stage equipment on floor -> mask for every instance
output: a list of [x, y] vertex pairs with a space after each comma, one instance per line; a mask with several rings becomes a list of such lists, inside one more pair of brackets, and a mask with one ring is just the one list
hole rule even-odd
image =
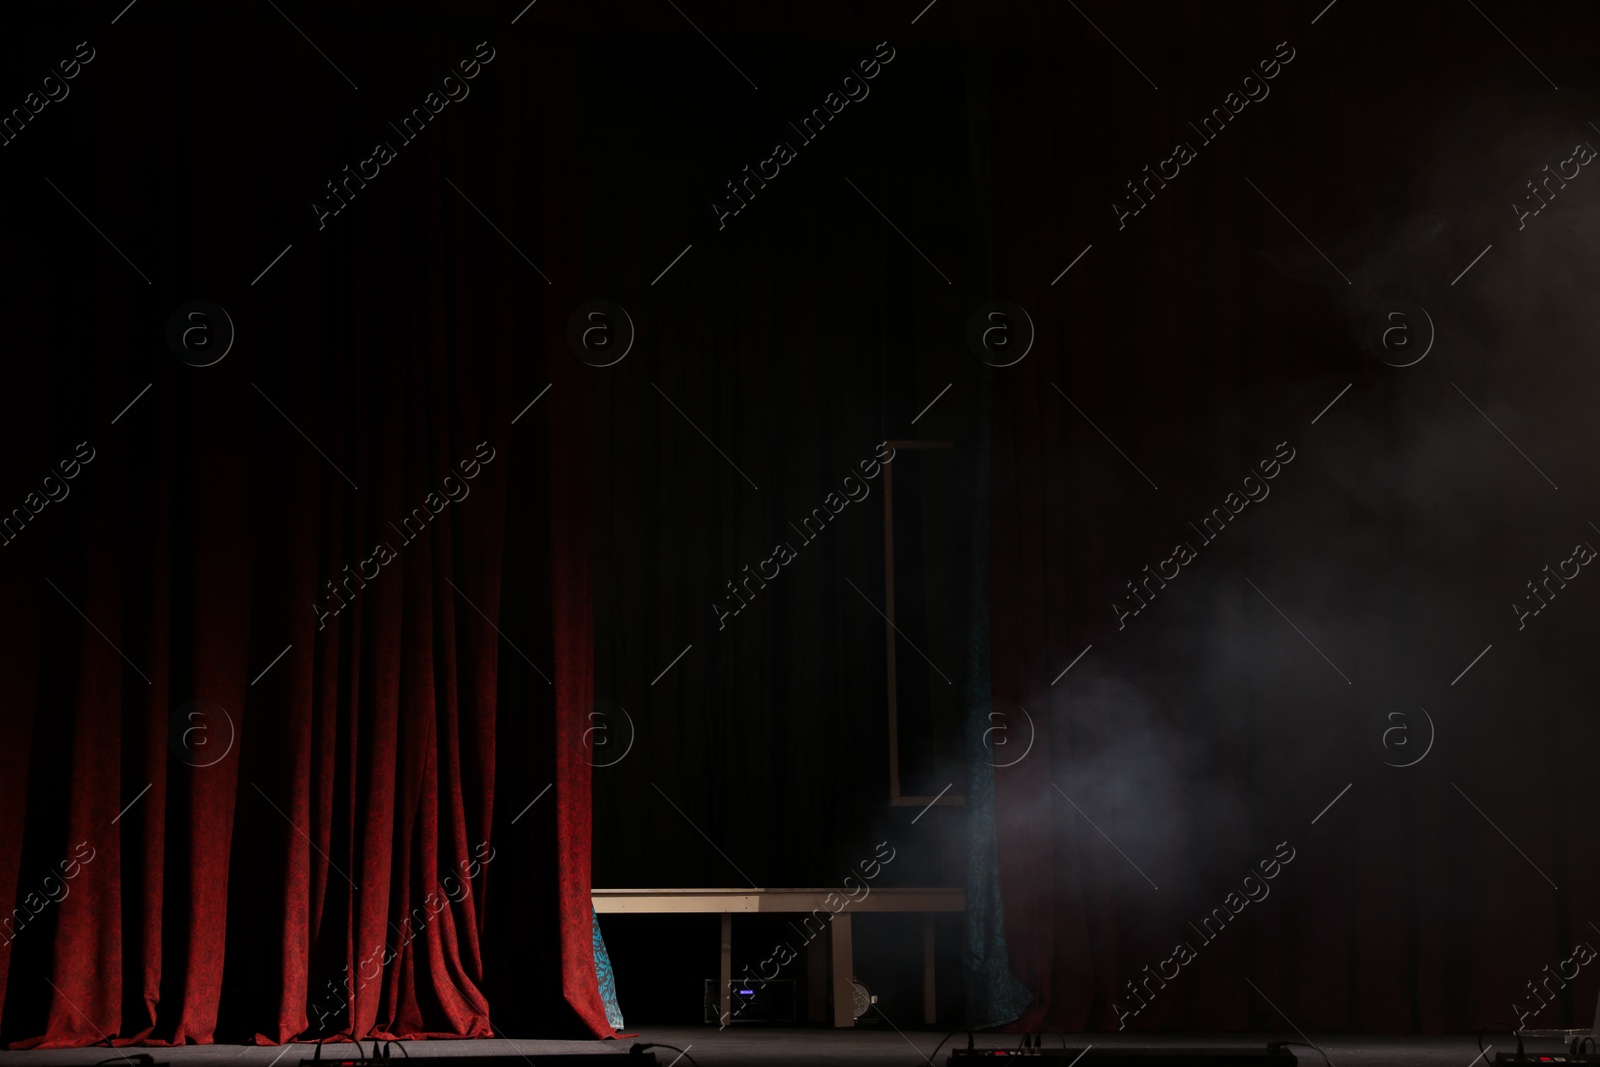
[[860, 980], [852, 976], [850, 980], [853, 991], [852, 1001], [854, 1017], [858, 1019], [865, 1015], [877, 1001], [877, 997], [871, 993]]
[[[787, 979], [776, 979], [758, 984], [735, 981], [728, 983], [729, 1011], [729, 1023], [791, 1023], [795, 1021], [795, 981]], [[716, 980], [707, 978], [704, 983], [704, 1023], [718, 1023], [722, 1010]]]
[[1017, 1048], [976, 1048], [969, 1033], [967, 1048], [952, 1048], [947, 1063], [951, 1067], [974, 1067], [981, 1062], [994, 1062], [1002, 1058], [1008, 1062], [1083, 1067], [1245, 1067], [1294, 1067], [1299, 1062], [1293, 1052], [1281, 1045], [1247, 1048], [1100, 1048], [1088, 1043], [1065, 1047], [1046, 1047], [1042, 1041], [1044, 1034], [1023, 1035], [1024, 1046]]

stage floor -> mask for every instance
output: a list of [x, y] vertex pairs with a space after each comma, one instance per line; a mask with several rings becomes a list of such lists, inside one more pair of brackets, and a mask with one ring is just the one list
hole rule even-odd
[[[899, 1033], [892, 1029], [820, 1029], [734, 1028], [720, 1032], [712, 1026], [644, 1027], [633, 1041], [552, 1041], [528, 1040], [432, 1041], [399, 1043], [412, 1058], [525, 1055], [579, 1053], [603, 1056], [625, 1052], [633, 1042], [658, 1042], [686, 1050], [699, 1067], [798, 1067], [802, 1065], [913, 1067], [926, 1061], [943, 1034], [918, 1031]], [[1312, 1035], [1335, 1066], [1348, 1067], [1471, 1067], [1478, 1052], [1475, 1036], [1373, 1038]], [[310, 1056], [312, 1046], [264, 1047], [219, 1045], [123, 1050], [130, 1055], [148, 1051], [157, 1062], [212, 1067], [298, 1067], [299, 1059]], [[1299, 1041], [1299, 1035], [1145, 1035], [1101, 1034], [1086, 1036], [1098, 1048], [1155, 1047], [1263, 1047], [1269, 1041]], [[13, 1067], [81, 1067], [96, 1063], [127, 1067], [119, 1053], [102, 1046], [94, 1048], [0, 1052], [0, 1066]], [[978, 1047], [1016, 1047], [1018, 1035], [977, 1034]], [[1323, 1064], [1323, 1058], [1310, 1048], [1293, 1048], [1301, 1064]], [[678, 1053], [655, 1048], [661, 1067], [671, 1065]], [[966, 1040], [960, 1033], [938, 1054], [937, 1067], [944, 1067], [949, 1045]], [[1082, 1048], [1084, 1035], [1067, 1035], [1068, 1046]], [[1560, 1046], [1546, 1041], [1540, 1050], [1557, 1051]], [[1046, 1033], [1046, 1041], [1058, 1048], [1061, 1040]], [[1489, 1035], [1486, 1042], [1507, 1041], [1504, 1035]], [[691, 1067], [688, 1056], [677, 1067]], [[405, 1062], [397, 1049], [395, 1063]]]

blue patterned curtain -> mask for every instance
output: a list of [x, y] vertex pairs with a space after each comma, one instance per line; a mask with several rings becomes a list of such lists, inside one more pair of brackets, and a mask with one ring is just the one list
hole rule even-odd
[[601, 932], [597, 914], [593, 916], [593, 948], [595, 967], [608, 1024], [615, 1030], [623, 1030], [624, 1022], [617, 998], [613, 970]]

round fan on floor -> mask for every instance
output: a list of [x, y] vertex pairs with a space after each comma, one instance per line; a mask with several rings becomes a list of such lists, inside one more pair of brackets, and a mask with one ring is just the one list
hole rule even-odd
[[851, 981], [853, 1001], [853, 1018], [861, 1018], [877, 1001], [877, 997], [871, 994], [867, 987], [856, 978], [852, 976]]

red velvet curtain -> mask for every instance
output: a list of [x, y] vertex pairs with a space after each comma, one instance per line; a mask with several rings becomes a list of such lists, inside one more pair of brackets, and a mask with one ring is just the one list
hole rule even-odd
[[[582, 747], [593, 683], [587, 461], [589, 377], [564, 341], [567, 312], [586, 296], [580, 271], [554, 262], [580, 242], [564, 209], [577, 179], [548, 162], [570, 154], [578, 117], [550, 107], [573, 79], [571, 49], [542, 40], [499, 51], [462, 98], [323, 226], [308, 206], [328, 175], [368, 154], [371, 137], [398, 139], [360, 99], [419, 99], [484, 38], [470, 27], [415, 26], [400, 49], [363, 53], [360, 98], [310, 50], [282, 55], [270, 9], [132, 13], [94, 65], [107, 91], [74, 94], [96, 153], [145, 165], [103, 167], [63, 116], [51, 173], [82, 210], [116, 236], [139, 276], [86, 226], [72, 241], [20, 233], [17, 247], [73, 293], [12, 278], [62, 333], [19, 324], [19, 346], [65, 344], [75, 358], [17, 369], [17, 387], [39, 399], [6, 428], [8, 507], [48, 472], [71, 488], [5, 544], [0, 575], [7, 620], [0, 652], [0, 902], [0, 1037], [15, 1047], [277, 1041], [319, 1036], [485, 1037], [499, 1031], [608, 1033], [593, 966], [589, 893], [590, 768]], [[172, 308], [197, 296], [224, 306], [238, 333], [226, 358], [203, 368], [178, 360], [165, 342]], [[138, 80], [163, 121], [126, 132], [116, 84]], [[327, 12], [320, 43], [353, 58], [361, 21]], [[274, 114], [319, 113], [319, 134], [288, 153]], [[530, 268], [524, 249], [540, 257], [552, 283]]]

